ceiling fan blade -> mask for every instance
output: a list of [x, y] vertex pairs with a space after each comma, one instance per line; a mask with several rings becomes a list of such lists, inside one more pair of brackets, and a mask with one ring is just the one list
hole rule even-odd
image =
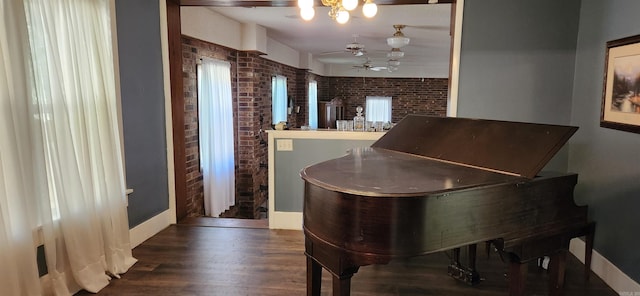
[[324, 52], [317, 54], [320, 56], [326, 55], [330, 55], [347, 54], [351, 54], [351, 52], [347, 50], [341, 50], [339, 51], [334, 51]]
[[435, 30], [439, 31], [440, 30], [445, 31], [449, 31], [451, 27], [447, 26], [437, 25], [416, 25], [418, 26], [410, 25], [406, 25], [406, 28], [411, 28], [427, 30]]

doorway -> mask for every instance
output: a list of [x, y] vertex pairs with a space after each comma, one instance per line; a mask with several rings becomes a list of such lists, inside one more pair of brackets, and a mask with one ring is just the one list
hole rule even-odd
[[[182, 61], [181, 57], [182, 45], [182, 39], [180, 27], [181, 22], [180, 15], [180, 5], [200, 6], [215, 5], [216, 1], [198, 0], [181, 1], [175, 0], [167, 0], [167, 15], [169, 47], [172, 106], [172, 115], [174, 143], [174, 157], [176, 200], [176, 214], [178, 221], [187, 216], [187, 202], [186, 198], [188, 187], [185, 176], [187, 175], [186, 165], [187, 159], [186, 160], [185, 133], [184, 128], [185, 124], [184, 111], [184, 94], [183, 92], [184, 84], [182, 80]], [[262, 114], [256, 114], [255, 116], [247, 118], [248, 121], [255, 122], [254, 132], [262, 128], [258, 123], [260, 119], [264, 119]], [[406, 1], [389, 0], [385, 1], [375, 1], [381, 4], [408, 4], [424, 3], [424, 1], [417, 1], [414, 3], [409, 3]], [[440, 3], [452, 3], [452, 24], [455, 24], [455, 0], [437, 1]], [[256, 5], [256, 2], [235, 1], [239, 6]], [[247, 184], [253, 188], [251, 192], [260, 192], [260, 184]], [[267, 1], [260, 4], [268, 6], [273, 4], [272, 2]], [[288, 4], [295, 5], [293, 1]], [[452, 79], [450, 71], [450, 84]], [[451, 84], [448, 89], [452, 90]], [[452, 35], [452, 44], [454, 39]], [[455, 55], [451, 55], [452, 59]]]

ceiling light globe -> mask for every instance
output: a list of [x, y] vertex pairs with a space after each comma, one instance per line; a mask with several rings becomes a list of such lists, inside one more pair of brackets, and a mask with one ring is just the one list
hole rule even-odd
[[391, 59], [398, 59], [404, 57], [404, 52], [402, 51], [398, 48], [394, 48], [389, 52], [387, 53], [387, 57]]
[[313, 7], [314, 2], [312, 1], [314, 0], [298, 0], [298, 7], [301, 8], [309, 7]]
[[387, 38], [387, 43], [390, 47], [395, 48], [400, 48], [405, 46], [409, 44], [410, 40], [408, 37], [400, 36], [395, 36]]
[[302, 19], [306, 21], [308, 21], [312, 20], [315, 14], [315, 11], [313, 7], [304, 7], [300, 9], [300, 14]]
[[348, 11], [344, 10], [339, 10], [336, 15], [336, 21], [340, 24], [344, 24], [348, 22], [350, 17]]
[[374, 17], [377, 13], [377, 5], [374, 3], [370, 1], [368, 1], [363, 5], [363, 9], [362, 9], [364, 17], [370, 18]]
[[349, 11], [353, 10], [357, 7], [358, 3], [358, 0], [342, 0], [342, 7], [345, 9]]

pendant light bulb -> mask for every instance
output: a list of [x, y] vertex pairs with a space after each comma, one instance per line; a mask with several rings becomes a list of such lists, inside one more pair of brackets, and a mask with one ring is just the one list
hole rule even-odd
[[341, 9], [337, 12], [336, 17], [336, 21], [340, 24], [344, 24], [348, 22], [350, 17], [349, 12], [343, 9]]
[[370, 18], [374, 17], [377, 13], [377, 5], [371, 0], [366, 0], [365, 5], [364, 3], [363, 8], [362, 10], [365, 17]]
[[358, 0], [342, 0], [342, 7], [348, 11], [354, 10], [357, 6], [358, 4]]
[[302, 19], [306, 21], [308, 21], [312, 20], [315, 14], [315, 11], [313, 7], [304, 7], [300, 9], [300, 14]]
[[313, 0], [298, 0], [298, 7], [300, 8], [313, 7]]

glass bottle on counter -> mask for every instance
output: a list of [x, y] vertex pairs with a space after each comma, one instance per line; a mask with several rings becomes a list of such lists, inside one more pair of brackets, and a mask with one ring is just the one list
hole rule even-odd
[[354, 118], [353, 123], [354, 127], [353, 130], [356, 131], [365, 131], [365, 119], [363, 115], [362, 116], [363, 107], [361, 106], [357, 106], [356, 109], [357, 114]]

